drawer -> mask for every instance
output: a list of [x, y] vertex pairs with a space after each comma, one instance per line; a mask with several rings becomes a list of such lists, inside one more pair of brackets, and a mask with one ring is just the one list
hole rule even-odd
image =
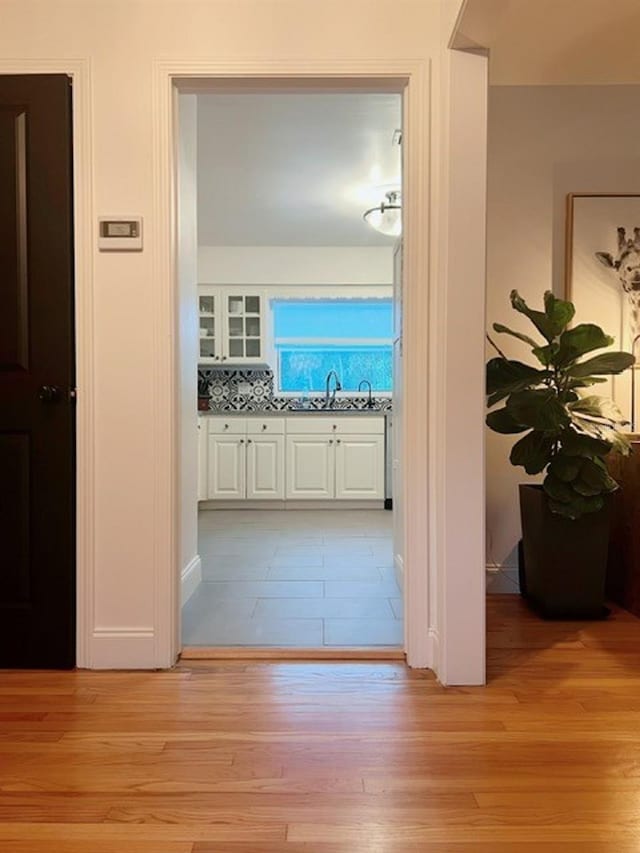
[[247, 418], [247, 433], [253, 435], [266, 435], [271, 434], [284, 435], [285, 431], [285, 418], [266, 417], [264, 418]]
[[385, 421], [384, 416], [357, 415], [353, 416], [311, 416], [302, 415], [286, 418], [286, 428], [287, 434], [305, 435], [310, 434], [354, 434], [358, 435], [367, 434], [383, 435], [385, 431]]
[[208, 430], [209, 434], [245, 435], [247, 431], [247, 419], [242, 417], [223, 417], [213, 416], [208, 418]]

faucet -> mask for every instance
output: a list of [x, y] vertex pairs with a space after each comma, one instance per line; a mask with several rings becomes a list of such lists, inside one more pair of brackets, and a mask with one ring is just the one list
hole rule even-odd
[[363, 385], [368, 385], [368, 399], [366, 407], [370, 409], [373, 408], [372, 393], [372, 388], [370, 380], [362, 379], [358, 386], [358, 391], [361, 391]]
[[[331, 370], [327, 375], [326, 380], [325, 401], [324, 408], [329, 408], [334, 407], [336, 392], [342, 389], [336, 370]], [[330, 385], [332, 375], [335, 379], [335, 386], [330, 396]]]

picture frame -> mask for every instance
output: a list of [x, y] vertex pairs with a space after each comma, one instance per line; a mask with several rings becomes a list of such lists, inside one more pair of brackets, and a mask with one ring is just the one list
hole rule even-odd
[[[613, 347], [640, 355], [640, 193], [596, 193], [580, 192], [568, 194], [566, 212], [565, 269], [565, 298], [575, 304], [577, 322], [598, 324], [616, 340]], [[617, 403], [628, 418], [632, 421], [632, 371], [624, 375], [611, 377], [605, 385], [599, 386], [599, 392], [609, 396]]]

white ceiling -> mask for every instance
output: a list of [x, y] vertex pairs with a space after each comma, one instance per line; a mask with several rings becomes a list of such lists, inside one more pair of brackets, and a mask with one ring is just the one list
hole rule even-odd
[[394, 94], [274, 94], [198, 95], [198, 228], [200, 245], [223, 246], [391, 246], [393, 239], [379, 234], [362, 220], [363, 211], [384, 199], [384, 185], [399, 185], [401, 158], [400, 147], [393, 144], [394, 131], [401, 127], [401, 97]]
[[640, 82], [640, 52], [637, 47], [640, 31], [640, 0], [466, 0], [453, 42], [458, 47], [478, 46], [490, 49], [490, 82], [494, 85], [543, 85], [628, 84]]

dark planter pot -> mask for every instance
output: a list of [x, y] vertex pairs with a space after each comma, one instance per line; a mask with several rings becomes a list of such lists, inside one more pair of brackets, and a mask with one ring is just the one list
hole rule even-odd
[[548, 508], [545, 493], [540, 485], [520, 485], [520, 503], [523, 537], [520, 553], [521, 592], [529, 604], [545, 618], [560, 619], [604, 619], [608, 612], [605, 606], [605, 590], [610, 524], [610, 500], [599, 513], [592, 513], [574, 521], [553, 514]]

